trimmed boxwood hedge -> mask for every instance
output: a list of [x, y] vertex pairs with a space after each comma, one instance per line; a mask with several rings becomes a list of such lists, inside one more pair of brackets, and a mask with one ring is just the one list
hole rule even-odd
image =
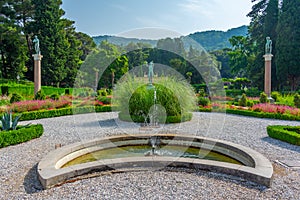
[[[259, 112], [247, 110], [228, 109], [227, 109], [226, 108], [226, 113], [231, 114], [235, 114], [239, 115], [255, 117], [260, 118], [278, 119], [283, 120], [300, 121], [300, 116], [298, 116], [286, 114], [275, 113]], [[200, 106], [199, 111], [202, 112], [212, 112], [212, 109], [210, 108], [201, 108]], [[218, 112], [218, 110], [214, 110], [214, 112]]]
[[[166, 122], [164, 123], [178, 123], [182, 122], [189, 121], [192, 119], [192, 113], [186, 113], [181, 116], [167, 116], [166, 118]], [[123, 114], [121, 111], [119, 114], [119, 119], [125, 121], [131, 121], [140, 123], [144, 123], [144, 118], [141, 116], [131, 115], [131, 116], [127, 114]]]
[[36, 124], [38, 125], [31, 125], [27, 127], [17, 128], [16, 130], [2, 131], [0, 133], [0, 148], [25, 142], [39, 137], [43, 134], [44, 130], [42, 125], [40, 124]]
[[112, 107], [110, 106], [87, 106], [83, 107], [78, 107], [74, 108], [70, 107], [69, 108], [65, 108], [50, 110], [43, 110], [37, 111], [23, 112], [21, 117], [20, 120], [21, 121], [33, 120], [45, 118], [49, 118], [63, 116], [67, 115], [80, 114], [96, 112], [107, 112], [111, 111]]
[[288, 142], [288, 143], [300, 146], [300, 126], [291, 126], [275, 125], [271, 125], [267, 127], [267, 132], [269, 136], [270, 137], [281, 140], [282, 141]]

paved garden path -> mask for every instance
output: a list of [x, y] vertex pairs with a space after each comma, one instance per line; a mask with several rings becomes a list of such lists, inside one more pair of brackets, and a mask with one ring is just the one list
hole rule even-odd
[[119, 134], [135, 134], [142, 132], [138, 125], [117, 121], [117, 113], [93, 113], [80, 115], [38, 120], [30, 122], [43, 124], [45, 131], [42, 137], [25, 143], [0, 149], [0, 199], [119, 199], [194, 199], [300, 199], [300, 170], [288, 169], [276, 163], [277, 160], [300, 160], [300, 147], [272, 139], [267, 136], [266, 127], [271, 124], [294, 125], [300, 125], [300, 122], [284, 121], [211, 113], [194, 113], [192, 121], [174, 125], [167, 125], [155, 130], [176, 133], [183, 133], [222, 139], [250, 147], [266, 156], [274, 165], [274, 179], [272, 187], [268, 188], [230, 176], [204, 171], [182, 170], [170, 169], [166, 170], [123, 173], [110, 173], [92, 178], [81, 180], [43, 191], [37, 177], [37, 164], [46, 154], [54, 149], [56, 144], [67, 145], [76, 142], [104, 136]]

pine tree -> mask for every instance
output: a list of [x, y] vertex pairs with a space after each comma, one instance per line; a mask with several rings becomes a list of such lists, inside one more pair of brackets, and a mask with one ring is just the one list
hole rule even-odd
[[277, 40], [276, 49], [277, 57], [276, 55], [277, 76], [279, 81], [281, 82], [282, 86], [289, 85], [292, 91], [296, 90], [300, 80], [300, 53], [299, 49], [300, 43], [300, 17], [299, 13], [300, 7], [300, 0], [283, 0], [282, 10], [280, 14], [277, 29]]

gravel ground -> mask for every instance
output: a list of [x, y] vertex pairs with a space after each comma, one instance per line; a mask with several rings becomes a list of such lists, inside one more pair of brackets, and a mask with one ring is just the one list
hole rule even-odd
[[[34, 124], [39, 123], [43, 124], [45, 131], [42, 137], [25, 143], [0, 149], [0, 199], [173, 199], [282, 199], [300, 199], [300, 170], [286, 168], [276, 162], [278, 160], [300, 160], [300, 147], [289, 144], [269, 138], [266, 132], [266, 126], [271, 124], [294, 125], [300, 125], [300, 122], [272, 120], [212, 113], [195, 113], [192, 121], [174, 125], [167, 125], [154, 131], [160, 131], [204, 136], [226, 140], [252, 148], [266, 156], [274, 165], [274, 180], [271, 188], [267, 188], [235, 177], [211, 172], [169, 168], [161, 170], [153, 170], [122, 173], [114, 173], [108, 172], [102, 175], [69, 183], [47, 190], [43, 190], [37, 178], [37, 163], [49, 152], [53, 150], [56, 144], [67, 145], [76, 142], [109, 135], [138, 133], [142, 132], [137, 125], [116, 121], [116, 113], [88, 114], [30, 121]], [[25, 124], [29, 122], [21, 122]]]

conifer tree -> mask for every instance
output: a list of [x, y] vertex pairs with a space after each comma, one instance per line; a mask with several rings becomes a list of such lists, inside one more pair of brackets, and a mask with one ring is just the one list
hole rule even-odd
[[42, 56], [43, 54], [42, 65], [42, 85], [54, 85], [59, 86], [61, 82], [67, 75], [65, 68], [65, 64], [67, 61], [67, 51], [70, 46], [66, 37], [66, 32], [64, 29], [64, 21], [61, 19], [65, 12], [60, 8], [62, 1], [60, 0], [32, 0], [35, 7], [35, 13], [33, 27], [33, 31], [38, 37], [40, 41], [40, 47]]
[[[253, 64], [251, 66], [249, 70], [249, 76], [252, 80], [261, 89], [263, 88], [263, 84], [264, 74], [264, 62], [263, 58], [265, 47], [266, 37], [270, 36], [273, 42], [273, 48], [276, 41], [276, 29], [278, 17], [278, 0], [251, 0], [256, 3], [252, 8], [252, 10], [247, 16], [251, 18], [251, 22], [249, 28], [250, 43], [252, 43], [253, 47], [253, 52], [255, 55], [253, 60]], [[272, 74], [272, 87], [275, 88], [277, 83], [276, 78], [275, 67], [275, 63], [273, 63]], [[275, 51], [272, 53], [275, 54]]]
[[282, 10], [279, 19], [277, 29], [277, 38], [276, 51], [277, 57], [276, 55], [277, 76], [282, 85], [289, 85], [292, 91], [296, 90], [300, 80], [300, 53], [299, 49], [300, 45], [300, 17], [299, 13], [300, 7], [300, 0], [283, 0]]

